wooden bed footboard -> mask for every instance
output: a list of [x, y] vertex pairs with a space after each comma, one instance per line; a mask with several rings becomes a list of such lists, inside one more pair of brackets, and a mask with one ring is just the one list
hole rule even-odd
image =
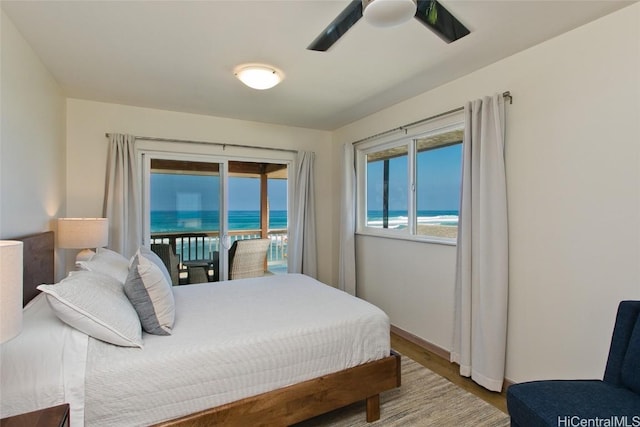
[[217, 425], [232, 426], [287, 426], [342, 407], [361, 400], [366, 400], [366, 421], [370, 422], [378, 420], [380, 416], [380, 406], [379, 393], [401, 386], [400, 355], [392, 351], [391, 355], [385, 358], [262, 394], [226, 404], [155, 425], [165, 427], [185, 426], [194, 427]]

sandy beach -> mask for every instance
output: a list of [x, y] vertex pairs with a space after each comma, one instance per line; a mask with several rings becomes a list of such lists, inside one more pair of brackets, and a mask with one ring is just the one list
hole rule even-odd
[[457, 238], [457, 233], [458, 229], [457, 226], [434, 225], [426, 224], [419, 224], [417, 227], [417, 234], [444, 238]]

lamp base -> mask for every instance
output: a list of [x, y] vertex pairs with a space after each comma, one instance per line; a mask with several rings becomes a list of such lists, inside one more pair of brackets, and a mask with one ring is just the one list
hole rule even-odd
[[91, 259], [95, 254], [94, 250], [88, 249], [83, 249], [77, 254], [76, 259], [76, 264], [83, 261], [87, 261]]

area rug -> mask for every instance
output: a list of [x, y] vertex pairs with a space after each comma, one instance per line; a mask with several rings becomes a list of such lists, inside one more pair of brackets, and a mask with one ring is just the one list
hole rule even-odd
[[502, 427], [509, 426], [509, 416], [485, 401], [466, 391], [407, 357], [402, 355], [402, 387], [385, 392], [380, 395], [381, 407], [381, 420], [368, 424], [365, 419], [365, 403], [360, 402], [298, 424], [295, 427], [341, 426], [342, 427], [373, 427], [378, 426], [403, 427], [422, 426], [455, 427], [473, 426]]

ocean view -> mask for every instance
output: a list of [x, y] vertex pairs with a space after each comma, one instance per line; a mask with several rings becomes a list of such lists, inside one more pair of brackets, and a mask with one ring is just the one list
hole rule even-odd
[[[151, 234], [214, 232], [219, 231], [219, 211], [159, 211], [151, 211]], [[269, 220], [269, 230], [285, 230], [284, 233], [271, 235], [272, 243], [268, 253], [269, 267], [271, 271], [286, 272], [287, 224], [287, 210], [271, 210]], [[437, 235], [432, 225], [437, 229], [454, 231], [448, 231], [441, 237], [455, 237], [456, 228], [451, 226], [456, 226], [458, 221], [458, 210], [423, 210], [418, 212], [418, 227], [426, 227], [430, 230], [419, 234]], [[199, 243], [192, 238], [188, 239], [179, 239], [176, 252], [182, 260], [186, 260], [202, 258], [204, 252], [209, 258], [213, 252], [219, 250], [219, 240], [217, 236], [206, 237]], [[260, 212], [256, 210], [234, 210], [229, 212], [228, 222], [230, 231], [250, 230], [255, 231], [260, 229]], [[402, 229], [407, 227], [408, 219], [406, 211], [393, 210], [389, 211], [388, 226], [393, 229]], [[382, 228], [383, 220], [381, 211], [368, 211], [367, 226]]]
[[[455, 226], [458, 224], [458, 210], [419, 210], [417, 213], [417, 221], [418, 225], [432, 225]], [[388, 214], [388, 227], [396, 229], [406, 228], [408, 223], [407, 211], [397, 210], [390, 210]], [[382, 227], [383, 221], [383, 214], [381, 210], [369, 210], [367, 217], [367, 225], [370, 227]]]
[[[203, 230], [210, 231], [219, 231], [219, 211], [151, 211], [151, 233], [194, 232]], [[247, 210], [231, 210], [228, 218], [229, 230], [256, 230], [260, 228], [260, 212]], [[418, 224], [425, 225], [457, 225], [458, 219], [458, 210], [419, 210], [418, 215]], [[287, 210], [271, 210], [269, 217], [269, 229], [287, 229]], [[408, 217], [406, 211], [392, 210], [389, 214], [389, 228], [403, 228], [407, 226]], [[373, 227], [382, 227], [382, 211], [368, 211], [367, 224]]]
[[[219, 230], [219, 211], [151, 211], [151, 233], [184, 232], [194, 232], [203, 230], [210, 231], [215, 231]], [[229, 230], [256, 230], [260, 229], [260, 211], [233, 210], [228, 212], [228, 220]], [[269, 212], [269, 229], [287, 229], [287, 210], [273, 210]]]

